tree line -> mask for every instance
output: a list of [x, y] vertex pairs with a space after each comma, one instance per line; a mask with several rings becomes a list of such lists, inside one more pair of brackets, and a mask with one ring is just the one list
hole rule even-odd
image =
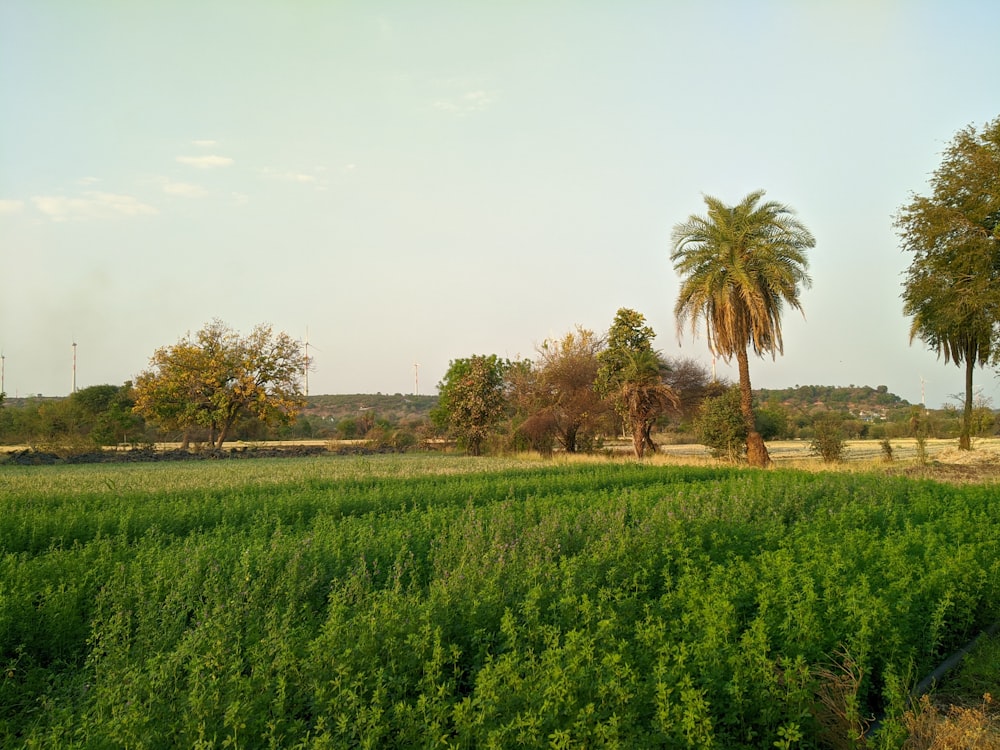
[[[764, 198], [764, 191], [754, 191], [733, 206], [705, 195], [706, 214], [693, 214], [672, 228], [670, 258], [682, 284], [674, 308], [679, 334], [688, 326], [695, 335], [703, 322], [711, 351], [729, 362], [736, 358], [739, 381], [732, 392], [713, 382], [695, 361], [668, 358], [652, 347], [655, 335], [639, 312], [622, 307], [604, 336], [579, 327], [559, 339], [543, 341], [534, 360], [506, 360], [490, 354], [453, 359], [439, 387], [439, 402], [431, 414], [433, 426], [478, 456], [506, 430], [508, 443], [547, 452], [587, 450], [605, 434], [628, 434], [637, 457], [655, 449], [654, 425], [685, 420], [696, 427], [702, 442], [724, 444], [758, 467], [770, 464], [764, 429], [771, 415], [755, 407], [749, 367], [750, 356], [783, 355], [782, 316], [786, 307], [802, 311], [801, 292], [811, 284], [807, 254], [816, 240], [790, 207]], [[983, 427], [983, 409], [975, 405], [974, 367], [1000, 364], [1000, 117], [979, 130], [970, 125], [954, 136], [931, 180], [931, 195], [913, 197], [893, 217], [903, 250], [913, 254], [903, 285], [903, 313], [912, 319], [910, 336], [965, 370], [959, 448], [970, 449], [972, 436]], [[218, 450], [234, 434], [289, 427], [303, 409], [302, 377], [308, 362], [300, 342], [263, 324], [244, 337], [216, 319], [200, 331], [154, 352], [147, 370], [125, 386], [100, 386], [72, 394], [66, 406], [39, 407], [36, 421], [50, 434], [81, 432], [98, 443], [153, 427], [160, 433], [175, 432], [186, 447], [195, 433]], [[12, 430], [10, 415], [0, 408], [0, 433]]]
[[[712, 415], [714, 439], [739, 446], [750, 464], [763, 467], [771, 463], [755, 410], [749, 370], [750, 352], [758, 356], [783, 354], [781, 318], [786, 306], [802, 312], [801, 291], [810, 285], [807, 252], [815, 246], [815, 238], [788, 205], [764, 200], [764, 191], [754, 191], [733, 206], [705, 195], [706, 214], [693, 214], [673, 227], [670, 258], [682, 284], [674, 308], [679, 333], [689, 322], [693, 334], [703, 322], [712, 352], [728, 361], [737, 359], [739, 392], [730, 393], [728, 413], [719, 401], [702, 404], [702, 425]], [[954, 136], [931, 180], [931, 195], [913, 197], [893, 219], [904, 250], [913, 254], [901, 293], [904, 314], [912, 318], [910, 340], [919, 339], [944, 359], [966, 368], [959, 449], [970, 450], [975, 417], [973, 373], [975, 366], [1000, 365], [1000, 122], [999, 117], [980, 130], [970, 125]], [[651, 333], [635, 325], [623, 327], [625, 346], [613, 344], [618, 318], [609, 333], [600, 373], [594, 375], [594, 395], [602, 397], [630, 430], [637, 457], [652, 446], [651, 425], [661, 415], [680, 406], [680, 393], [667, 382], [665, 360], [646, 346]], [[505, 375], [514, 383], [532, 376], [532, 368], [489, 356], [454, 361], [440, 387], [442, 399], [437, 418], [463, 440], [473, 454], [480, 451], [489, 424], [500, 419]], [[541, 409], [520, 428], [542, 446], [551, 434], [569, 451], [575, 444], [577, 432], [597, 413], [590, 407], [578, 406], [538, 375], [540, 386], [526, 388]], [[563, 342], [562, 351], [596, 345], [580, 331]], [[547, 344], [541, 353], [542, 374], [552, 366]], [[638, 344], [630, 345], [628, 335], [638, 336]], [[730, 418], [736, 409], [740, 420]]]

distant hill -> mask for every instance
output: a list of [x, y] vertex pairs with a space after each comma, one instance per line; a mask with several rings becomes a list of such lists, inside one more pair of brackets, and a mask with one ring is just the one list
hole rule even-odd
[[307, 416], [324, 419], [335, 423], [343, 419], [366, 415], [395, 424], [426, 417], [438, 401], [438, 395], [386, 394], [345, 394], [309, 396], [303, 414]]
[[761, 405], [781, 405], [796, 411], [812, 411], [816, 409], [828, 409], [836, 411], [846, 411], [857, 415], [863, 412], [883, 413], [893, 410], [911, 406], [908, 401], [888, 391], [887, 386], [881, 385], [876, 387], [851, 385], [846, 387], [831, 386], [806, 385], [782, 389], [757, 389], [754, 394]]

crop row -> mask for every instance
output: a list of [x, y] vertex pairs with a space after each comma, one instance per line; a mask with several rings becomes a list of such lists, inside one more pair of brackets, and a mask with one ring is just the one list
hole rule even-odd
[[[0, 569], [0, 735], [6, 742], [39, 746], [452, 747], [737, 747], [815, 746], [826, 732], [847, 736], [879, 708], [898, 709], [909, 685], [955, 645], [1000, 616], [1000, 540], [995, 493], [984, 487], [954, 487], [875, 476], [600, 464], [500, 469], [481, 473], [389, 470], [376, 459], [362, 471], [329, 471], [334, 461], [304, 463], [275, 481], [216, 481], [223, 468], [205, 469], [204, 482], [170, 490], [169, 472], [137, 489], [120, 489], [112, 472], [102, 493], [91, 477], [38, 494], [33, 473], [6, 474]], [[888, 721], [884, 741], [891, 745], [895, 724]]]

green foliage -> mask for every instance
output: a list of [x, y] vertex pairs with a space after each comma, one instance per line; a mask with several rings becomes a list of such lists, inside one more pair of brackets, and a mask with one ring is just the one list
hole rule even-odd
[[599, 366], [596, 378], [596, 386], [599, 393], [608, 396], [620, 391], [622, 375], [629, 365], [629, 358], [638, 352], [653, 352], [652, 344], [655, 334], [652, 328], [646, 324], [645, 317], [636, 311], [628, 308], [619, 308], [607, 334], [606, 347], [598, 354]]
[[718, 396], [710, 397], [703, 402], [700, 413], [694, 423], [694, 429], [699, 441], [711, 450], [714, 456], [734, 461], [742, 460], [745, 455], [747, 434], [746, 425], [740, 407], [741, 394], [738, 386], [732, 386]]
[[904, 407], [910, 406], [907, 401], [888, 391], [887, 385], [874, 388], [867, 386], [843, 386], [797, 385], [782, 389], [756, 389], [755, 393], [761, 402], [780, 403], [796, 409], [806, 409], [818, 402], [832, 409], [836, 408], [847, 410]]
[[439, 396], [438, 404], [431, 413], [432, 420], [440, 427], [448, 430], [471, 455], [481, 455], [491, 434], [495, 433], [506, 414], [508, 405], [506, 376], [512, 365], [510, 361], [499, 358], [495, 355], [474, 355], [471, 357], [452, 361], [442, 381], [438, 384]]
[[394, 424], [401, 424], [408, 421], [428, 419], [430, 411], [437, 403], [438, 395], [390, 394], [377, 393], [373, 394], [339, 394], [311, 395], [306, 397], [302, 415], [329, 421], [335, 424], [344, 419], [355, 418], [364, 411], [373, 411]]
[[528, 371], [530, 378], [518, 378], [516, 382], [528, 386], [528, 393], [520, 394], [520, 399], [526, 408], [528, 423], [526, 434], [534, 436], [533, 443], [539, 443], [543, 451], [548, 441], [543, 436], [549, 431], [567, 453], [574, 453], [592, 444], [597, 433], [604, 424], [608, 410], [595, 386], [599, 368], [599, 359], [604, 347], [603, 341], [592, 331], [579, 327], [559, 339], [546, 339], [538, 349], [538, 358]]
[[246, 461], [236, 473], [225, 462], [132, 467], [74, 466], [4, 470], [4, 512], [0, 518], [0, 745], [33, 747], [460, 747], [567, 746], [768, 748], [778, 746], [847, 746], [819, 724], [818, 690], [841, 655], [854, 676], [838, 697], [841, 714], [863, 718], [899, 694], [900, 674], [926, 674], [940, 658], [1000, 615], [1000, 531], [993, 487], [955, 487], [881, 476], [611, 464], [544, 466], [495, 460], [477, 474], [466, 459], [393, 457], [313, 461]]
[[350, 417], [340, 420], [337, 424], [337, 431], [340, 438], [346, 440], [352, 440], [358, 437], [359, 433], [359, 427], [357, 418]]
[[711, 349], [725, 358], [737, 357], [741, 392], [741, 411], [746, 425], [748, 461], [763, 467], [770, 461], [763, 439], [756, 430], [748, 363], [748, 349], [758, 355], [782, 353], [781, 315], [785, 305], [801, 311], [800, 289], [810, 285], [806, 252], [816, 244], [814, 238], [789, 207], [773, 201], [761, 202], [765, 191], [757, 191], [747, 195], [739, 204], [728, 206], [712, 196], [705, 196], [706, 216], [693, 215], [673, 228], [671, 260], [682, 282], [674, 310], [679, 332], [688, 321], [695, 332], [700, 318], [705, 320]]
[[637, 350], [630, 353], [619, 379], [619, 389], [615, 395], [623, 407], [632, 431], [634, 453], [637, 458], [642, 459], [647, 448], [654, 453], [657, 447], [651, 436], [652, 427], [660, 416], [679, 406], [678, 395], [662, 381], [665, 364], [660, 356], [651, 350]]
[[1000, 319], [1000, 265], [996, 260], [1000, 251], [1000, 117], [978, 131], [972, 125], [958, 132], [945, 151], [942, 162], [931, 178], [931, 196], [916, 196], [896, 215], [895, 224], [904, 250], [914, 253], [903, 286], [903, 313], [913, 318], [909, 339], [920, 338], [928, 348], [965, 369], [965, 402], [959, 448], [971, 449], [971, 421], [974, 367], [986, 365], [996, 353], [996, 329]]
[[284, 333], [275, 333], [269, 325], [257, 325], [247, 336], [241, 336], [219, 320], [214, 320], [193, 336], [189, 335], [173, 346], [160, 348], [152, 356], [149, 369], [138, 376], [135, 385], [135, 411], [167, 428], [185, 430], [185, 444], [188, 430], [195, 426], [208, 427], [210, 440], [216, 448], [221, 448], [241, 419], [248, 418], [265, 423], [287, 424], [293, 420], [303, 405], [300, 380], [305, 367], [305, 356], [299, 343]]
[[773, 201], [761, 202], [765, 191], [757, 191], [747, 195], [739, 204], [728, 206], [712, 196], [705, 196], [706, 216], [693, 215], [673, 228], [671, 259], [682, 283], [675, 309], [679, 329], [688, 321], [696, 327], [698, 319], [704, 317], [713, 349], [726, 358], [752, 348], [757, 355], [781, 353], [783, 349], [780, 320], [783, 303], [800, 310], [800, 288], [810, 286], [806, 250], [815, 246], [814, 238], [789, 207]]
[[829, 412], [816, 418], [813, 423], [814, 435], [810, 445], [811, 451], [821, 457], [823, 461], [829, 463], [838, 462], [842, 460], [845, 447], [845, 442], [843, 428], [843, 420], [839, 414]]
[[677, 392], [663, 380], [668, 364], [651, 346], [656, 333], [646, 324], [644, 316], [629, 308], [619, 308], [608, 333], [606, 348], [597, 356], [600, 364], [596, 377], [596, 390], [610, 400], [619, 416], [632, 434], [635, 456], [641, 459], [647, 449], [654, 452], [657, 447], [650, 435], [655, 421], [672, 409], [679, 409], [681, 403]]
[[761, 407], [755, 410], [756, 428], [764, 440], [787, 439], [790, 435], [787, 410], [780, 406]]
[[890, 464], [894, 459], [894, 451], [891, 442], [888, 438], [882, 438], [879, 443], [882, 454], [883, 461]]
[[69, 400], [71, 404], [79, 408], [84, 431], [97, 446], [115, 445], [121, 442], [128, 442], [129, 436], [134, 440], [139, 438], [145, 423], [133, 410], [134, 402], [131, 382], [126, 382], [123, 386], [103, 385], [88, 387], [71, 394]]
[[128, 382], [121, 386], [101, 385], [84, 388], [65, 398], [18, 399], [0, 413], [0, 440], [27, 444], [61, 455], [72, 455], [90, 452], [101, 446], [115, 444], [124, 440], [137, 440], [143, 437], [145, 426], [143, 420], [132, 412], [132, 385]]

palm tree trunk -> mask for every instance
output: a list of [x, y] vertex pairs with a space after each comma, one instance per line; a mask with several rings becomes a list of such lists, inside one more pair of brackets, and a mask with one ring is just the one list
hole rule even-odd
[[738, 364], [741, 399], [740, 406], [747, 432], [747, 455], [748, 463], [753, 466], [766, 467], [770, 465], [771, 461], [765, 444], [762, 437], [755, 427], [755, 418], [753, 409], [752, 390], [749, 374], [748, 355], [744, 348], [736, 352]]
[[966, 366], [965, 379], [965, 394], [963, 414], [959, 443], [959, 450], [971, 450], [971, 431], [973, 396], [973, 371], [975, 363], [975, 358], [966, 351], [965, 362]]
[[643, 459], [646, 446], [645, 438], [641, 421], [633, 418], [632, 423], [632, 434], [634, 451], [637, 459]]

